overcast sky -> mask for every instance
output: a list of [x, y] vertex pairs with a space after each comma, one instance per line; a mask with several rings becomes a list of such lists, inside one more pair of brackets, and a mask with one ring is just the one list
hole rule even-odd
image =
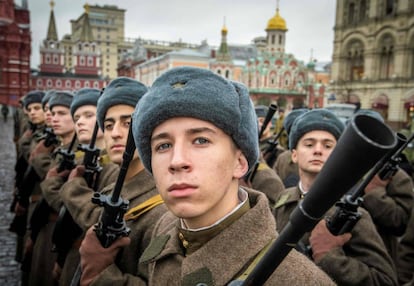
[[[172, 41], [181, 40], [188, 43], [199, 44], [205, 39], [211, 45], [219, 46], [221, 38], [220, 31], [223, 25], [224, 19], [228, 32], [228, 44], [250, 44], [253, 38], [266, 35], [265, 30], [268, 20], [275, 15], [277, 0], [148, 0], [94, 0], [90, 1], [80, 0], [55, 0], [54, 10], [59, 39], [70, 32], [70, 19], [77, 19], [84, 11], [83, 6], [86, 2], [90, 5], [116, 4], [119, 8], [125, 9], [125, 37]], [[313, 57], [320, 61], [331, 61], [333, 46], [333, 30], [335, 18], [336, 0], [314, 0], [310, 1], [296, 0], [281, 0], [279, 4], [280, 14], [286, 21], [288, 30], [286, 36], [286, 52], [294, 54], [298, 59], [307, 62], [313, 52]], [[32, 46], [31, 67], [39, 67], [39, 47], [46, 36], [50, 12], [50, 0], [28, 0], [31, 20]], [[21, 4], [21, 0], [15, 0], [15, 4]]]

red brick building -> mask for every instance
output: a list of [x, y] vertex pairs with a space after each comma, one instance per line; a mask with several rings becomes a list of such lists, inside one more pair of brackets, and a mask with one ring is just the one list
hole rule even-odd
[[19, 99], [29, 91], [30, 63], [31, 42], [30, 31], [30, 15], [27, 6], [27, 1], [23, 1], [22, 6], [15, 5], [13, 0], [0, 0], [0, 104], [4, 104], [17, 106]]

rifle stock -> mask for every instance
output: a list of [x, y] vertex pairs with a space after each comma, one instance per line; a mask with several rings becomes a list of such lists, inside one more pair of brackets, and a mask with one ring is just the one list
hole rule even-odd
[[334, 149], [304, 199], [294, 210], [291, 215], [288, 223], [266, 253], [241, 285], [263, 285], [270, 276], [306, 232], [311, 231], [331, 206], [347, 191], [380, 159], [396, 145], [396, 138], [394, 132], [381, 121], [369, 116], [360, 114], [354, 116], [343, 133]]

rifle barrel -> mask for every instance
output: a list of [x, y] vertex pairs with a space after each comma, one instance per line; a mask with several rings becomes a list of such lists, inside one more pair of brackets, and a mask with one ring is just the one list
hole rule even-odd
[[260, 139], [267, 126], [271, 120], [273, 116], [277, 110], [278, 106], [275, 104], [270, 104], [269, 108], [264, 121], [261, 127], [258, 138]]
[[123, 154], [123, 160], [121, 165], [120, 170], [111, 198], [111, 202], [114, 203], [118, 202], [124, 181], [128, 170], [129, 164], [133, 157], [136, 148], [132, 133], [132, 118], [131, 120], [128, 135], [127, 141], [124, 153]]

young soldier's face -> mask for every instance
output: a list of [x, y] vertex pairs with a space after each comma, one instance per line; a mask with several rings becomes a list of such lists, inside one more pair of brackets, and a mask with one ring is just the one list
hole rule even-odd
[[64, 136], [73, 132], [74, 128], [74, 124], [70, 111], [68, 107], [58, 105], [53, 107], [51, 111], [52, 115], [52, 128], [54, 132], [57, 136]]
[[[83, 144], [87, 144], [91, 141], [96, 122], [96, 106], [92, 105], [84, 105], [86, 106], [81, 106], [76, 110], [74, 114], [73, 119], [75, 123], [75, 133], [76, 131], [78, 141]], [[97, 137], [102, 137], [102, 131], [99, 129]]]
[[26, 108], [29, 119], [33, 124], [40, 124], [44, 123], [45, 119], [44, 114], [41, 103], [31, 103]]
[[[134, 111], [134, 107], [127, 105], [114, 105], [107, 110], [104, 121], [104, 138], [106, 149], [110, 159], [112, 162], [120, 165], [122, 162], [122, 157], [126, 146], [128, 135], [131, 119], [131, 115]], [[138, 156], [135, 153], [134, 156]]]
[[326, 161], [329, 157], [332, 151], [336, 145], [337, 141], [331, 133], [324, 131], [319, 130], [315, 130], [307, 133], [298, 141], [296, 148], [292, 150], [292, 161], [298, 164], [300, 172], [303, 172], [315, 175], [319, 173]]
[[51, 127], [52, 125], [52, 114], [49, 108], [49, 104], [47, 103], [46, 103], [43, 110], [44, 112], [45, 118], [45, 122], [48, 127]]
[[152, 161], [151, 161], [154, 178], [158, 189], [168, 208], [178, 217], [183, 218], [189, 228], [198, 228], [211, 225], [230, 212], [238, 203], [238, 180], [247, 172], [248, 166], [247, 160], [240, 150], [236, 147], [231, 138], [220, 129], [208, 122], [188, 117], [180, 117], [170, 119], [161, 124], [154, 129], [151, 140]]

